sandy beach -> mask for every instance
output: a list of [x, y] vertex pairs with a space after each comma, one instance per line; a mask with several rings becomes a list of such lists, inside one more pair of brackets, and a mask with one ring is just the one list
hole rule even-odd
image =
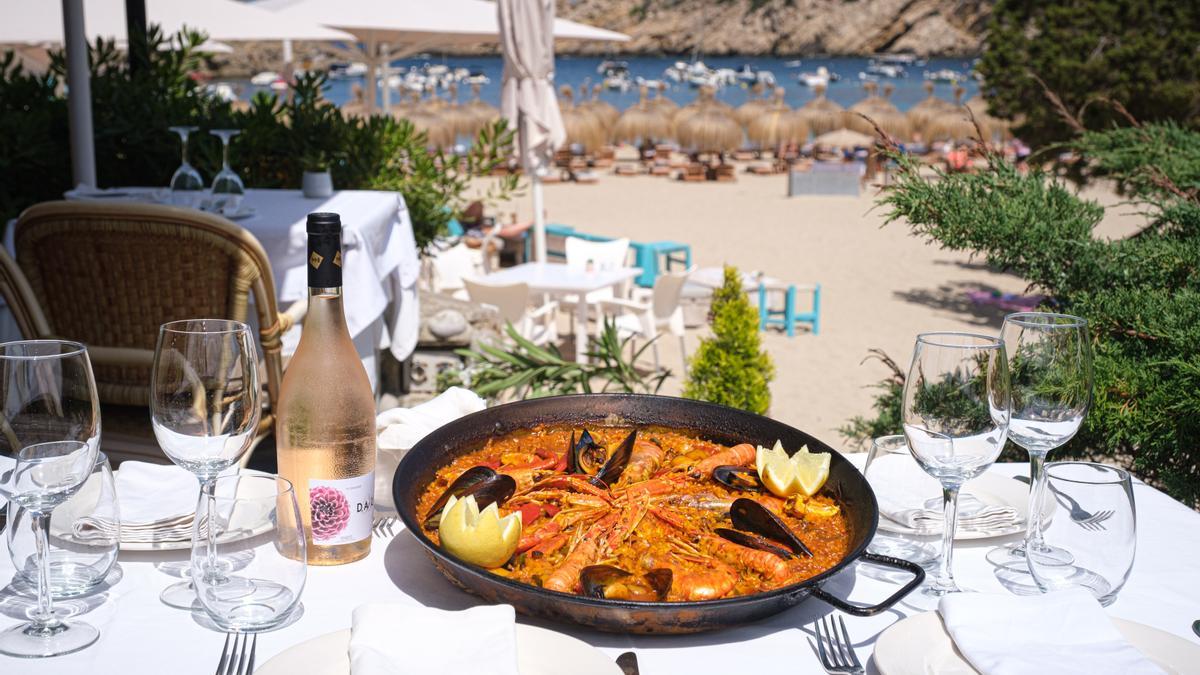
[[[1025, 292], [1026, 284], [1018, 277], [996, 271], [962, 253], [942, 250], [911, 235], [903, 222], [883, 226], [886, 210], [874, 207], [875, 189], [866, 189], [860, 197], [786, 197], [786, 176], [755, 176], [739, 172], [736, 183], [687, 183], [651, 176], [624, 177], [601, 171], [598, 184], [554, 184], [544, 187], [549, 222], [569, 224], [580, 231], [644, 241], [671, 240], [691, 244], [695, 265], [705, 267], [727, 263], [798, 284], [822, 284], [821, 333], [815, 336], [801, 331], [793, 339], [773, 329], [763, 334], [764, 345], [776, 363], [770, 415], [805, 430], [837, 448], [852, 448], [837, 430], [855, 415], [870, 415], [876, 383], [889, 374], [887, 368], [875, 360], [862, 363], [870, 348], [880, 348], [906, 369], [916, 333], [932, 330], [966, 330], [995, 333], [1006, 310], [970, 301], [967, 291]], [[1114, 209], [1099, 229], [1099, 236], [1120, 237], [1141, 222], [1131, 206]], [[681, 389], [679, 349], [674, 339], [661, 339], [662, 363], [674, 372], [661, 393], [676, 394]], [[521, 220], [532, 219], [531, 202], [527, 195], [488, 211], [515, 212]], [[1109, 188], [1092, 186], [1085, 194], [1107, 205], [1120, 201]], [[690, 354], [708, 328], [690, 331], [686, 340]], [[801, 310], [807, 310], [812, 296], [802, 293], [797, 297]]]

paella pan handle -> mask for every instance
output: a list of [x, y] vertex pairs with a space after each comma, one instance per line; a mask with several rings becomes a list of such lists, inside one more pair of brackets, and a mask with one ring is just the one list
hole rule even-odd
[[889, 608], [919, 586], [925, 580], [925, 571], [917, 564], [897, 558], [869, 553], [864, 553], [858, 560], [873, 563], [887, 567], [893, 567], [913, 574], [914, 578], [907, 583], [895, 593], [883, 601], [875, 605], [861, 606], [852, 604], [847, 601], [832, 595], [819, 587], [812, 589], [812, 595], [842, 611], [855, 616], [873, 616]]

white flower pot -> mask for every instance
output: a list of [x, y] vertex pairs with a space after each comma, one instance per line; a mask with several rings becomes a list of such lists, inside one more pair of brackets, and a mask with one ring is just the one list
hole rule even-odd
[[327, 171], [318, 172], [304, 171], [302, 179], [302, 189], [303, 195], [307, 198], [321, 198], [330, 197], [333, 192], [333, 186], [331, 174]]

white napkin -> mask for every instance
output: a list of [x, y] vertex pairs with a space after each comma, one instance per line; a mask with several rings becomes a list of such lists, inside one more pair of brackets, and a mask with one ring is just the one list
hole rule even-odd
[[472, 391], [458, 387], [451, 387], [435, 398], [412, 408], [393, 408], [377, 415], [377, 453], [375, 499], [376, 507], [394, 508], [391, 490], [391, 484], [396, 467], [404, 454], [429, 433], [449, 422], [468, 414], [486, 409], [486, 402]]
[[514, 608], [510, 605], [480, 606], [461, 611], [448, 611], [415, 605], [383, 604], [361, 605], [353, 611], [349, 650], [351, 675], [459, 675], [466, 672], [475, 675], [518, 675]]
[[[912, 529], [941, 531], [944, 519], [940, 506], [941, 487], [938, 481], [923, 471], [912, 457], [901, 455], [882, 455], [874, 459], [869, 468], [869, 480], [876, 494], [881, 514]], [[965, 490], [959, 496], [958, 528], [962, 530], [983, 531], [1008, 528], [1019, 520], [1019, 513], [1011, 507], [989, 504]], [[938, 508], [924, 508], [929, 500], [936, 500]]]
[[[8, 477], [6, 473], [15, 467], [16, 461], [15, 459], [7, 456], [0, 456], [0, 487], [7, 481]], [[0, 497], [0, 508], [5, 508], [7, 501], [1, 494]]]
[[[199, 482], [195, 475], [175, 465], [161, 465], [127, 460], [120, 465], [115, 482], [121, 517], [120, 530], [121, 541], [129, 543], [149, 543], [165, 541], [185, 541], [191, 539], [191, 530], [199, 495]], [[99, 535], [111, 535], [116, 532], [116, 524], [107, 519], [86, 517], [75, 522], [75, 533], [82, 538]], [[237, 466], [221, 474], [236, 472]]]
[[1151, 662], [1124, 639], [1096, 599], [1083, 588], [1034, 596], [1002, 594], [958, 593], [943, 597], [938, 606], [946, 629], [958, 649], [975, 669], [986, 675], [1044, 675], [1048, 673], [1085, 673], [1089, 675], [1164, 675], [1164, 671]]

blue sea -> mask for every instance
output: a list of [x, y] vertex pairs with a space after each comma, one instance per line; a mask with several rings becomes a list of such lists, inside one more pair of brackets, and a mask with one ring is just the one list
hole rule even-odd
[[[859, 74], [867, 69], [869, 59], [848, 57], [826, 58], [800, 58], [797, 66], [795, 57], [776, 57], [716, 56], [702, 59], [708, 67], [739, 70], [746, 63], [756, 70], [772, 70], [778, 85], [785, 88], [785, 100], [793, 107], [801, 106], [815, 96], [814, 91], [798, 82], [797, 75], [802, 72], [815, 71], [821, 66], [841, 76], [841, 80], [831, 83], [827, 92], [828, 98], [844, 106], [851, 105], [865, 96]], [[411, 66], [443, 64], [453, 69], [461, 67], [487, 75], [491, 81], [480, 90], [482, 99], [494, 105], [499, 105], [502, 59], [498, 56], [426, 56], [393, 61], [394, 68], [407, 70]], [[923, 66], [908, 66], [906, 78], [880, 79], [879, 86], [890, 83], [896, 86], [891, 101], [903, 111], [925, 98], [923, 72], [947, 69], [969, 74], [972, 64], [969, 59], [931, 59]], [[598, 84], [602, 78], [596, 68], [605, 58], [588, 56], [559, 56], [556, 60], [556, 84], [569, 84], [576, 89], [587, 80]], [[632, 78], [663, 79], [664, 70], [685, 57], [632, 56], [616, 58], [628, 63]], [[350, 99], [352, 84], [364, 82], [361, 78], [331, 80], [326, 96], [338, 105]], [[638, 101], [638, 93], [635, 87], [627, 91], [604, 90], [600, 97], [622, 110]], [[721, 88], [717, 93], [718, 99], [734, 106], [744, 103], [750, 93], [748, 86], [738, 84]], [[668, 96], [682, 105], [693, 101], [697, 90], [685, 83], [670, 83]], [[937, 83], [934, 94], [953, 101], [953, 84]], [[966, 88], [964, 101], [978, 93], [978, 82], [969, 78], [959, 83]], [[256, 88], [241, 80], [244, 98], [251, 96]], [[462, 85], [459, 100], [470, 99], [469, 88]]]

